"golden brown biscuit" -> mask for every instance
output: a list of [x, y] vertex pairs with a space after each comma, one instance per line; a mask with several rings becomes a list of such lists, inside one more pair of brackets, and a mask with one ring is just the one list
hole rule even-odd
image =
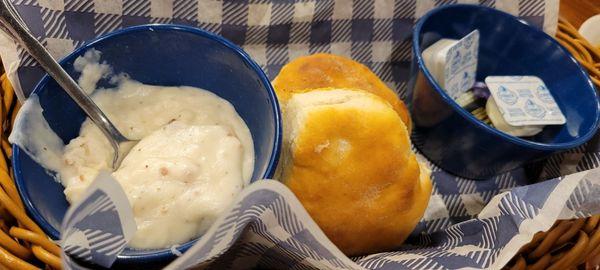
[[291, 95], [284, 116], [284, 153], [280, 164], [283, 182], [294, 192], [308, 212], [324, 232], [341, 251], [350, 256], [384, 251], [399, 246], [412, 231], [422, 216], [429, 200], [431, 189], [428, 170], [417, 162], [415, 154], [411, 151], [407, 128], [399, 116], [385, 100], [367, 92], [347, 89], [326, 89]]
[[308, 56], [300, 57], [290, 62], [283, 67], [278, 75], [272, 82], [277, 94], [278, 99], [285, 104], [292, 94], [305, 92], [320, 88], [340, 88], [361, 89], [372, 93], [384, 99], [390, 103], [410, 130], [411, 124], [409, 114], [405, 105], [392, 90], [385, 85], [369, 68], [353, 60], [340, 56], [321, 53]]

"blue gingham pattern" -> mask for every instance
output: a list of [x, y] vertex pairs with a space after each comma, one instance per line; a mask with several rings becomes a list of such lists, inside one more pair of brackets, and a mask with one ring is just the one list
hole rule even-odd
[[[320, 52], [328, 52], [348, 56], [367, 65], [402, 97], [409, 74], [410, 48], [409, 36], [415, 20], [429, 10], [437, 6], [462, 2], [474, 3], [505, 10], [549, 32], [554, 31], [552, 20], [557, 10], [558, 1], [532, 0], [423, 0], [313, 0], [293, 1], [273, 0], [18, 0], [12, 0], [30, 28], [56, 58], [60, 58], [92, 38], [125, 27], [149, 23], [173, 23], [197, 26], [217, 33], [243, 47], [263, 68], [272, 79], [284, 64], [298, 56]], [[489, 224], [486, 232], [496, 231], [503, 218], [478, 222], [475, 218], [497, 194], [515, 187], [531, 184], [532, 175], [546, 179], [597, 167], [600, 163], [598, 138], [584, 146], [551, 158], [545, 162], [500, 175], [484, 181], [473, 181], [456, 177], [440, 170], [432, 164], [434, 189], [428, 210], [409, 241], [412, 245], [430, 247], [446, 238], [445, 248], [454, 247], [465, 238], [456, 236], [466, 233], [483, 232], [463, 224]], [[281, 241], [268, 237], [273, 219], [265, 219], [254, 210], [257, 216], [245, 215], [245, 220], [236, 220], [242, 216], [228, 215], [233, 223], [259, 224], [248, 227], [241, 226], [234, 238], [237, 242], [218, 242], [221, 246], [207, 246], [210, 252], [232, 246], [223, 256], [238, 257], [253, 261], [246, 254], [265, 256], [264, 261], [255, 261], [261, 265], [273, 265], [303, 258], [301, 265], [331, 264], [332, 268], [349, 265], [350, 261], [336, 252], [331, 253], [341, 262], [323, 261], [317, 257], [326, 249], [290, 243], [295, 249], [279, 245]], [[43, 73], [33, 60], [22, 49], [16, 48], [17, 61], [5, 64], [21, 98], [28, 95]], [[420, 268], [427, 262], [430, 267], [446, 265], [441, 260], [448, 254], [426, 249], [412, 263], [404, 262], [401, 268]], [[399, 261], [403, 254], [386, 253], [353, 259], [364, 267], [385, 269], [389, 262]], [[489, 266], [498, 261], [491, 255], [488, 259], [476, 261], [473, 267]], [[275, 220], [287, 217], [290, 212], [275, 211]], [[513, 203], [528, 199], [515, 195], [505, 200]], [[489, 239], [486, 250], [497, 250], [499, 246]], [[202, 258], [217, 262], [221, 261], [204, 252]], [[539, 213], [527, 212], [527, 220], [531, 220]], [[578, 212], [572, 216], [587, 215], [597, 210], [590, 210], [582, 213]], [[285, 203], [294, 199], [284, 195], [279, 195]], [[292, 231], [292, 240], [297, 238], [298, 231]], [[539, 191], [536, 196], [546, 196], [550, 194]], [[510, 206], [503, 213], [509, 216]], [[582, 203], [573, 199], [570, 204]], [[503, 232], [515, 234], [518, 230]]]
[[[105, 192], [97, 190], [82, 202], [89, 209], [80, 209], [86, 213], [81, 213], [81, 219], [76, 219], [65, 226], [66, 228], [63, 232], [63, 240], [61, 245], [65, 252], [76, 258], [89, 262], [94, 261], [104, 266], [110, 266], [115, 260], [120, 248], [124, 248], [127, 244], [123, 236], [118, 218], [116, 207]], [[101, 252], [106, 247], [111, 248], [105, 253]], [[79, 238], [83, 238], [87, 240], [82, 243]], [[107, 222], [98, 222], [100, 221], [109, 221]], [[113, 244], [116, 248], [112, 248]]]
[[[198, 267], [205, 269], [246, 269], [256, 267], [263, 269], [454, 269], [467, 267], [474, 269], [499, 269], [508, 262], [519, 248], [531, 240], [535, 232], [548, 230], [557, 218], [585, 217], [600, 212], [600, 168], [530, 185], [515, 188], [495, 196], [479, 213], [475, 218], [449, 226], [445, 229], [434, 233], [421, 234], [408, 241], [396, 251], [351, 258], [344, 256], [325, 236], [289, 189], [277, 181], [269, 180], [257, 181], [244, 190], [229, 209], [221, 216], [190, 250], [165, 268], [171, 270]], [[84, 269], [66, 256], [64, 263], [67, 269]], [[97, 192], [93, 191], [85, 200], [92, 198]], [[119, 184], [112, 182], [117, 188]]]
[[478, 269], [498, 269], [508, 262], [520, 247], [530, 241], [535, 232], [549, 229], [557, 217], [569, 218], [585, 216], [599, 212], [600, 197], [596, 196], [600, 191], [600, 168], [531, 185], [514, 188], [510, 191], [497, 195], [475, 218], [450, 226], [444, 230], [411, 239], [398, 250], [349, 259], [343, 255], [323, 234], [290, 191], [277, 181], [258, 181], [244, 191], [230, 210], [218, 220], [194, 247], [170, 265], [166, 269], [184, 269], [194, 266], [200, 266], [209, 269], [222, 269], [259, 267], [265, 269], [454, 269], [466, 267]]
[[[350, 57], [367, 65], [391, 87], [403, 95], [409, 74], [409, 65], [411, 53], [409, 37], [415, 20], [434, 7], [454, 3], [473, 3], [505, 10], [539, 27], [550, 25], [546, 31], [554, 31], [556, 24], [544, 20], [547, 14], [553, 15], [557, 10], [558, 1], [532, 0], [419, 0], [212, 0], [12, 0], [29, 27], [57, 59], [61, 58], [90, 39], [129, 26], [152, 23], [172, 23], [196, 26], [217, 33], [243, 47], [263, 68], [270, 78], [274, 78], [281, 67], [295, 57], [320, 52], [329, 52]], [[43, 73], [32, 58], [23, 50], [18, 47], [18, 75], [11, 78], [19, 81], [18, 85], [24, 96], [29, 94]], [[7, 67], [13, 63], [4, 63]]]
[[[61, 225], [61, 245], [63, 254], [61, 257], [65, 266], [73, 265], [72, 269], [83, 269], [72, 262], [72, 258], [109, 268], [125, 248], [136, 230], [136, 225], [133, 219], [133, 213], [125, 193], [117, 182], [106, 172], [102, 172], [90, 186], [83, 199], [70, 207], [67, 212]], [[64, 256], [65, 252], [71, 256]]]

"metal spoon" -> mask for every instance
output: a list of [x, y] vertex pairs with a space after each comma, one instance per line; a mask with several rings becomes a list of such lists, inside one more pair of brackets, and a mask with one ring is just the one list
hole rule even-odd
[[117, 169], [123, 158], [137, 142], [127, 138], [117, 129], [100, 109], [80, 87], [52, 57], [39, 41], [32, 34], [12, 4], [7, 0], [0, 0], [0, 28], [26, 49], [37, 61], [51, 77], [55, 79], [58, 83], [69, 95], [103, 133], [109, 141], [114, 151], [112, 166], [113, 169]]

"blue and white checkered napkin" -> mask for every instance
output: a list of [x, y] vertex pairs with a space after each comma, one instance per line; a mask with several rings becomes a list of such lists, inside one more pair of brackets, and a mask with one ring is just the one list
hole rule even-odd
[[[275, 180], [260, 180], [249, 186], [239, 195], [234, 203], [211, 227], [194, 246], [165, 269], [174, 270], [200, 267], [212, 269], [246, 269], [254, 266], [271, 269], [454, 269], [466, 267], [476, 269], [499, 269], [509, 261], [520, 247], [529, 242], [536, 232], [548, 230], [558, 218], [584, 217], [600, 212], [600, 168], [598, 168], [526, 186], [517, 187], [495, 196], [479, 213], [476, 217], [450, 226], [434, 233], [424, 233], [416, 235], [396, 251], [351, 258], [344, 256], [327, 238], [314, 222], [290, 190]], [[99, 263], [104, 262], [105, 255], [115, 255], [119, 249], [99, 250], [80, 244], [75, 247], [90, 258], [77, 257]], [[102, 199], [119, 197], [107, 192], [111, 189], [122, 193], [116, 180], [104, 184]], [[66, 256], [65, 265], [68, 269], [84, 269]], [[98, 190], [91, 190], [84, 201], [89, 201], [98, 197]], [[114, 237], [119, 248], [124, 248], [123, 238]], [[118, 208], [119, 202], [115, 206], [106, 204], [110, 214], [116, 215], [112, 210]], [[79, 242], [90, 243], [94, 240], [81, 235]], [[127, 211], [127, 201], [121, 203], [121, 210]], [[93, 205], [85, 202], [76, 206], [81, 213], [82, 205]], [[63, 247], [68, 254], [72, 247], [67, 245]], [[112, 224], [113, 230], [122, 228], [118, 224]], [[85, 219], [98, 221], [92, 214]], [[67, 237], [74, 234], [64, 227], [67, 231]], [[98, 257], [91, 258], [90, 252]], [[70, 220], [70, 214], [65, 219]]]
[[170, 269], [185, 269], [192, 266], [207, 266], [212, 269], [244, 268], [255, 265], [271, 269], [452, 269], [467, 267], [478, 269], [482, 268], [499, 269], [511, 259], [519, 248], [530, 241], [535, 232], [549, 229], [556, 219], [587, 216], [600, 210], [600, 168], [567, 176], [561, 179], [555, 179], [528, 186], [518, 187], [496, 196], [475, 218], [453, 225], [435, 233], [420, 235], [398, 250], [349, 259], [342, 254], [323, 234], [291, 192], [277, 181], [260, 181], [247, 188], [229, 211], [218, 220], [196, 245], [166, 268]]
[[[599, 212], [600, 179], [596, 170], [584, 171], [600, 166], [600, 149], [598, 136], [588, 144], [530, 167], [520, 169], [483, 181], [473, 181], [456, 177], [433, 167], [434, 191], [424, 217], [407, 243], [397, 251], [350, 259], [344, 256], [332, 245], [315, 225], [295, 198], [285, 187], [274, 181], [259, 181], [245, 190], [231, 210], [227, 212], [195, 246], [169, 267], [175, 269], [200, 263], [216, 268], [257, 265], [274, 268], [340, 268], [407, 269], [472, 267], [477, 268], [498, 268], [507, 262], [521, 245], [529, 241], [535, 231], [548, 229], [557, 218], [580, 217]], [[150, 23], [173, 23], [197, 26], [217, 33], [242, 46], [263, 68], [272, 79], [282, 66], [297, 56], [321, 52], [329, 52], [350, 57], [367, 65], [403, 97], [405, 91], [411, 53], [409, 38], [415, 20], [433, 7], [453, 3], [475, 3], [497, 8], [516, 15], [551, 34], [556, 30], [559, 0], [288, 0], [12, 0], [32, 31], [56, 57], [60, 58], [94, 37], [128, 26]], [[0, 33], [0, 53], [7, 72], [21, 101], [29, 94], [43, 73], [32, 58]], [[540, 175], [543, 180], [578, 172], [582, 173], [531, 185], [530, 175]]]
[[[82, 200], [70, 206], [63, 220], [61, 227], [61, 235], [62, 259], [64, 265], [77, 265], [72, 261], [71, 257], [87, 262], [91, 262], [104, 267], [110, 267], [125, 248], [127, 244], [133, 237], [137, 229], [131, 208], [126, 195], [116, 180], [107, 172], [101, 172], [83, 196]], [[65, 257], [65, 253], [71, 255]]]

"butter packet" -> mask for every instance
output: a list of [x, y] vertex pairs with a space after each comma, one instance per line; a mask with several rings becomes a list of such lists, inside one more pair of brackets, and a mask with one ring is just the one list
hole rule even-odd
[[477, 68], [478, 58], [479, 39], [480, 35], [478, 30], [474, 30], [466, 36], [459, 40], [449, 48], [446, 57], [444, 69], [444, 87], [449, 95], [455, 100], [462, 94], [468, 90], [474, 85]]
[[566, 123], [566, 118], [550, 92], [544, 83], [540, 78], [533, 76], [487, 76], [485, 81], [498, 107], [500, 112], [507, 123], [513, 126], [546, 125], [561, 125]]
[[475, 30], [459, 40], [443, 38], [434, 43], [423, 51], [422, 56], [425, 65], [438, 84], [455, 100], [458, 100], [460, 96], [468, 90], [474, 85], [477, 66], [477, 62], [479, 43], [479, 31]]

